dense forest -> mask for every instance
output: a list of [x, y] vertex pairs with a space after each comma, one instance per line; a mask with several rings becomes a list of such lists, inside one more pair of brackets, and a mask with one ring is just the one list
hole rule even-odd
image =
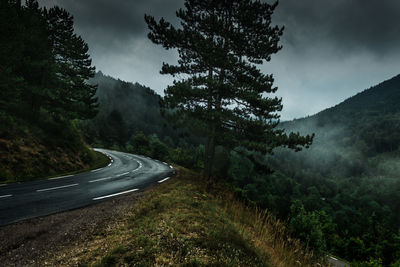
[[87, 45], [82, 38], [74, 33], [73, 18], [67, 11], [58, 7], [54, 7], [50, 9], [40, 8], [38, 2], [34, 0], [29, 0], [23, 5], [18, 1], [0, 1], [0, 76], [0, 165], [1, 169], [0, 180], [25, 180], [40, 176], [81, 169], [85, 168], [92, 164], [96, 156], [84, 143], [77, 130], [74, 121], [78, 119], [87, 119], [93, 117], [97, 111], [96, 87], [87, 83], [87, 79], [94, 75], [94, 67], [92, 67]]
[[[386, 150], [379, 144], [388, 136], [393, 136], [393, 141], [397, 133], [393, 128], [399, 122], [396, 101], [400, 96], [400, 75], [377, 86], [370, 88], [334, 107], [307, 118], [281, 123], [281, 127], [306, 134], [315, 133], [314, 144], [308, 149], [298, 152], [281, 149], [275, 150], [274, 155], [267, 157], [249, 152], [239, 147], [232, 150], [227, 150], [221, 147], [217, 148], [214, 170], [215, 175], [229, 182], [235, 188], [238, 196], [260, 207], [268, 209], [287, 222], [289, 231], [314, 250], [317, 255], [329, 252], [359, 264], [376, 263], [380, 262], [386, 265], [396, 262], [400, 256], [399, 220], [400, 204], [398, 197], [400, 182], [396, 161], [399, 150], [392, 150], [396, 142], [386, 146]], [[115, 148], [174, 162], [187, 167], [197, 169], [203, 168], [204, 147], [192, 137], [179, 135], [166, 120], [160, 117], [160, 107], [159, 96], [150, 89], [137, 84], [127, 83], [98, 73], [92, 81], [99, 84], [98, 94], [100, 105], [100, 115], [80, 125], [87, 139], [91, 144]], [[115, 120], [119, 121], [119, 125], [123, 125], [117, 133], [111, 129]], [[140, 120], [140, 114], [146, 114], [148, 120]], [[106, 128], [111, 130], [102, 133]], [[122, 140], [117, 137], [124, 136]]]
[[371, 260], [388, 265], [400, 259], [400, 200], [397, 195], [400, 191], [399, 146], [400, 136], [398, 130], [400, 123], [399, 102], [400, 96], [400, 75], [391, 79], [358, 94], [335, 106], [310, 117], [281, 123], [281, 127], [287, 130], [300, 132], [304, 134], [315, 133], [314, 142], [310, 149], [296, 153], [283, 149], [276, 150], [274, 155], [258, 161], [276, 170], [270, 175], [257, 171], [257, 163], [248, 161], [246, 167], [238, 163], [244, 158], [233, 157], [237, 162], [230, 170], [231, 180], [241, 189], [241, 193], [258, 204], [273, 210], [283, 218], [288, 218], [289, 229], [317, 251], [327, 250], [346, 259], [356, 261], [366, 261]]
[[95, 77], [89, 80], [90, 84], [98, 85], [96, 96], [99, 102], [99, 112], [93, 119], [80, 121], [78, 125], [83, 134], [85, 141], [95, 147], [103, 147], [145, 155], [166, 161], [171, 160], [186, 167], [200, 169], [202, 165], [202, 160], [204, 148], [200, 146], [201, 138], [195, 136], [189, 127], [178, 129], [163, 116], [161, 107], [162, 98], [151, 89], [136, 83], [135, 84], [115, 79], [100, 72], [97, 72]]

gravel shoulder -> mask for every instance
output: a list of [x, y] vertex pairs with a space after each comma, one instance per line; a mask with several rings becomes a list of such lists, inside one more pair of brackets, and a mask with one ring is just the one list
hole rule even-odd
[[[139, 192], [115, 198], [111, 200], [87, 207], [47, 216], [30, 219], [4, 226], [0, 228], [0, 261], [2, 266], [52, 266], [56, 265], [69, 266], [76, 266], [79, 262], [74, 262], [73, 258], [69, 256], [85, 253], [86, 246], [82, 245], [90, 242], [96, 236], [105, 235], [123, 223], [130, 216], [125, 216], [129, 214], [146, 193], [144, 192]], [[82, 251], [76, 251], [77, 248]], [[145, 191], [153, 189], [150, 188]]]

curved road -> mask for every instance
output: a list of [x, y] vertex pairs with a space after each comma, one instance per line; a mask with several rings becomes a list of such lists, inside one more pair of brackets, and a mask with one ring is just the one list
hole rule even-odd
[[106, 167], [81, 174], [52, 178], [45, 180], [5, 185], [0, 185], [0, 226], [25, 219], [59, 212], [89, 205], [120, 195], [130, 193], [144, 188], [152, 183], [166, 181], [173, 172], [173, 168], [166, 163], [158, 161], [142, 156], [102, 149], [95, 149], [105, 154], [111, 159], [110, 164]]

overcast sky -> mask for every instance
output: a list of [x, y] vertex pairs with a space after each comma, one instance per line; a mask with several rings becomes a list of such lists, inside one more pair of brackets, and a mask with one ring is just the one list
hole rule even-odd
[[[281, 42], [283, 49], [261, 68], [266, 73], [274, 73], [275, 83], [279, 88], [277, 94], [283, 98], [284, 109], [281, 114], [284, 120], [310, 115], [337, 104], [343, 100], [369, 87], [400, 73], [400, 0], [281, 0], [273, 18], [273, 24], [286, 26]], [[172, 84], [172, 78], [159, 74], [162, 62], [176, 63], [176, 53], [164, 49], [153, 44], [147, 38], [148, 31], [143, 19], [145, 12], [158, 18], [163, 17], [176, 24], [175, 11], [183, 6], [184, 0], [38, 0], [41, 4], [49, 6], [58, 5], [65, 8], [74, 16], [76, 32], [82, 36], [89, 45], [94, 65], [105, 74], [127, 81], [136, 82], [150, 87], [161, 94], [168, 84]]]

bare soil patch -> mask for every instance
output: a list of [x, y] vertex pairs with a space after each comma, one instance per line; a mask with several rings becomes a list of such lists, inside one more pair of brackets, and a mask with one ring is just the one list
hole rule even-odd
[[[26, 220], [9, 225], [0, 228], [0, 266], [52, 266], [56, 265], [71, 266], [78, 264], [69, 257], [73, 255], [70, 253], [78, 247], [81, 249], [80, 254], [85, 253], [85, 248], [84, 244], [91, 240], [95, 236], [104, 235], [122, 223], [128, 217], [126, 216], [143, 197], [144, 193], [140, 192], [116, 198], [91, 206], [61, 213]], [[63, 262], [59, 262], [58, 259], [63, 259]]]

